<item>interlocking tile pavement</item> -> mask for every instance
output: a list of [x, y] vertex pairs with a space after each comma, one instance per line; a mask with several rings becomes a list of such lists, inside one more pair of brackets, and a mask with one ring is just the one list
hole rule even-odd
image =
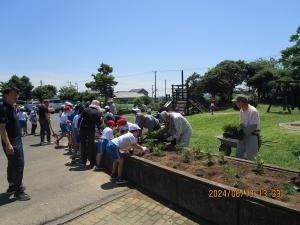
[[[169, 208], [145, 195], [138, 191], [133, 191], [133, 192], [112, 201], [76, 218], [64, 224], [67, 225], [140, 225], [189, 225], [200, 224], [191, 220], [177, 212]], [[201, 222], [201, 225], [210, 225], [206, 222]]]

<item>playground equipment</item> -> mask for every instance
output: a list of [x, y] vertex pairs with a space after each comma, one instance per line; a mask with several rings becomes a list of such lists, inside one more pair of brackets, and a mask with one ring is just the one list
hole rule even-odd
[[271, 102], [266, 112], [270, 112], [271, 106], [277, 102], [275, 101], [279, 99], [284, 102], [283, 103], [283, 109], [285, 112], [286, 108], [290, 114], [291, 112], [291, 108], [293, 111], [295, 106], [299, 108], [300, 111], [300, 97], [299, 99], [300, 93], [300, 80], [279, 80], [277, 81], [276, 82], [276, 89], [273, 94]]

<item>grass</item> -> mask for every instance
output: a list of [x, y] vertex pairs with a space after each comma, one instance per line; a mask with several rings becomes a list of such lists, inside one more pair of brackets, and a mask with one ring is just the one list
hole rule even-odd
[[[261, 132], [263, 143], [260, 150], [260, 153], [265, 162], [265, 163], [272, 164], [287, 168], [300, 169], [300, 160], [297, 159], [293, 153], [295, 151], [300, 150], [300, 132], [291, 131], [279, 127], [279, 123], [283, 122], [298, 121], [300, 120], [300, 114], [297, 108], [291, 114], [287, 114], [282, 111], [282, 107], [276, 107], [272, 106], [270, 113], [266, 113], [268, 105], [259, 105], [258, 108], [260, 114], [261, 124]], [[239, 122], [239, 112], [228, 109], [230, 110], [220, 111], [211, 116], [210, 113], [198, 114], [186, 117], [193, 127], [193, 133], [190, 145], [193, 146], [200, 146], [204, 149], [211, 149], [213, 153], [218, 154], [218, 145], [221, 143], [214, 137], [222, 133], [222, 128], [225, 123]], [[235, 151], [231, 154], [235, 156]]]
[[[293, 153], [300, 151], [300, 132], [291, 131], [279, 127], [279, 123], [295, 121], [300, 121], [300, 114], [297, 108], [290, 115], [282, 111], [282, 107], [278, 107], [272, 106], [270, 113], [266, 113], [268, 105], [259, 105], [257, 108], [260, 114], [261, 126], [260, 126], [263, 144], [261, 147], [259, 152], [265, 163], [293, 169], [300, 169], [300, 161]], [[209, 113], [197, 114], [187, 117], [193, 128], [193, 132], [190, 144], [190, 147], [195, 147], [203, 149], [210, 149], [211, 153], [218, 154], [218, 146], [220, 143], [215, 136], [223, 133], [222, 129], [225, 123], [230, 123], [239, 122], [239, 112], [232, 109], [222, 111], [218, 111], [213, 116]], [[128, 114], [127, 117], [128, 121], [133, 122], [134, 118], [133, 114]], [[235, 151], [232, 151], [232, 156], [235, 156]]]

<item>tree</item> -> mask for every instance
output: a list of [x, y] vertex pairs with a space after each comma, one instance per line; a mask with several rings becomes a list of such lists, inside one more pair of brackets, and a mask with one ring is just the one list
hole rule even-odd
[[292, 35], [290, 38], [290, 42], [294, 43], [295, 44], [281, 51], [281, 55], [282, 54], [281, 60], [284, 66], [287, 70], [291, 70], [293, 74], [293, 78], [299, 80], [300, 78], [300, 25], [297, 29], [296, 34]]
[[238, 85], [241, 84], [246, 77], [248, 72], [246, 63], [243, 61], [239, 61], [225, 60], [218, 64], [213, 68], [206, 73], [201, 81], [204, 91], [209, 93], [213, 95], [220, 95], [223, 101], [227, 102], [231, 101], [234, 88]]
[[85, 84], [87, 88], [89, 88], [100, 93], [100, 95], [104, 96], [105, 100], [105, 104], [107, 101], [107, 99], [113, 97], [114, 87], [118, 82], [115, 81], [115, 77], [111, 74], [113, 72], [113, 68], [110, 66], [106, 64], [102, 63], [98, 69], [98, 73], [94, 75], [95, 74], [90, 75], [94, 78], [94, 81], [89, 82]]
[[77, 92], [76, 88], [72, 86], [68, 87], [66, 86], [64, 86], [60, 88], [59, 92], [59, 96], [61, 100], [75, 100], [76, 96], [77, 96]]
[[195, 99], [199, 101], [203, 101], [204, 100], [203, 95], [203, 91], [204, 89], [201, 81], [202, 79], [200, 75], [200, 74], [194, 72], [192, 75], [187, 78], [186, 83], [187, 84], [189, 88], [190, 96], [193, 99]]
[[90, 102], [98, 97], [96, 95], [95, 93], [92, 93], [88, 91], [83, 91], [85, 92], [81, 92], [77, 93], [74, 100], [79, 101], [85, 101], [83, 102], [90, 101]]
[[44, 99], [49, 99], [54, 97], [57, 93], [57, 88], [55, 86], [51, 85], [42, 85], [44, 86], [39, 86], [35, 88], [32, 92], [32, 96], [40, 101], [42, 101]]
[[258, 98], [261, 99], [267, 100], [268, 96], [268, 93], [270, 93], [272, 88], [274, 87], [274, 83], [273, 81], [277, 80], [277, 77], [273, 70], [269, 69], [263, 69], [259, 71], [253, 76], [249, 79], [249, 84], [257, 90]]
[[17, 75], [13, 75], [8, 81], [9, 82], [3, 82], [2, 84], [2, 88], [4, 89], [8, 87], [14, 87], [18, 88], [20, 92], [20, 96], [19, 99], [27, 101], [25, 100], [31, 99], [31, 92], [33, 88], [33, 86], [30, 80], [27, 76], [18, 77]]
[[152, 103], [153, 99], [151, 97], [147, 96], [140, 96], [142, 97], [135, 98], [133, 102], [134, 106], [136, 106], [142, 104], [148, 105]]

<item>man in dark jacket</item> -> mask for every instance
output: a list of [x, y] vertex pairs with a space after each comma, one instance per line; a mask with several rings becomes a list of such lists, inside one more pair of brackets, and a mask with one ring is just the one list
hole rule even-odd
[[4, 98], [4, 102], [0, 107], [0, 133], [2, 141], [2, 145], [6, 156], [8, 161], [7, 174], [7, 178], [9, 185], [6, 193], [9, 195], [14, 194], [14, 197], [18, 200], [25, 201], [30, 199], [30, 196], [24, 192], [24, 186], [22, 185], [24, 166], [24, 159], [23, 146], [21, 136], [21, 131], [15, 108], [14, 107], [18, 99], [19, 95], [18, 89], [14, 88], [8, 88], [3, 91]]
[[[89, 107], [85, 108], [82, 113], [81, 116], [81, 120], [79, 128], [80, 139], [81, 149], [81, 163], [87, 167], [87, 169], [91, 169], [94, 167], [95, 163], [96, 152], [95, 151], [95, 142], [94, 144], [95, 136], [95, 130], [96, 126], [100, 131], [100, 126], [102, 122], [101, 120], [100, 105], [99, 101], [95, 100], [93, 100]], [[90, 165], [86, 166], [87, 158], [90, 162]]]
[[51, 139], [50, 122], [50, 116], [48, 108], [49, 106], [49, 101], [45, 100], [44, 99], [43, 103], [38, 106], [38, 111], [40, 127], [40, 137], [41, 141], [40, 143], [41, 145], [45, 144], [44, 139], [45, 141], [45, 132], [47, 136], [47, 144], [51, 144]]

